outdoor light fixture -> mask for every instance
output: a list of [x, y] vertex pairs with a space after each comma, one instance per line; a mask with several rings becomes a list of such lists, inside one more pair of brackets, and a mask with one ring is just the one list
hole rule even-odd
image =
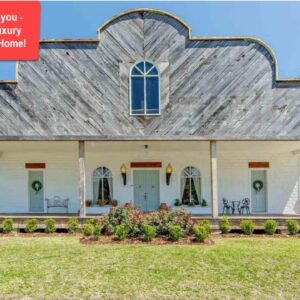
[[126, 185], [126, 181], [127, 169], [124, 163], [123, 163], [120, 169], [121, 174], [123, 179], [123, 184]]
[[166, 184], [169, 185], [170, 183], [170, 178], [173, 171], [173, 167], [169, 164], [171, 163], [169, 163], [166, 168]]

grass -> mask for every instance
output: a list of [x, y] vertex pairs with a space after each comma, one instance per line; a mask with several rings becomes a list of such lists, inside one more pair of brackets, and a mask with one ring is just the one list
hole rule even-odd
[[151, 245], [81, 245], [77, 237], [0, 237], [0, 291], [1, 299], [29, 299], [72, 299], [76, 298], [109, 299], [299, 299], [300, 277], [300, 265], [299, 261], [300, 245], [300, 238], [235, 238], [217, 239], [215, 244], [210, 246], [198, 245], [163, 245], [159, 246]]

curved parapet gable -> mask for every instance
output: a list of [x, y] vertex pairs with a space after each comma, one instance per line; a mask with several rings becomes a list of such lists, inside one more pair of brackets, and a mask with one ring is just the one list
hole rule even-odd
[[102, 32], [107, 29], [110, 25], [119, 20], [129, 15], [137, 13], [143, 13], [145, 12], [157, 14], [170, 18], [176, 21], [184, 27], [185, 27], [188, 33], [188, 37], [190, 41], [249, 41], [257, 44], [261, 46], [266, 49], [269, 54], [272, 58], [275, 67], [274, 80], [280, 82], [289, 82], [293, 83], [298, 82], [300, 83], [300, 78], [279, 78], [278, 73], [278, 62], [275, 53], [271, 47], [259, 38], [247, 36], [237, 37], [200, 37], [192, 35], [192, 28], [184, 21], [175, 15], [165, 11], [157, 9], [147, 8], [141, 8], [137, 9], [133, 9], [125, 11], [113, 17], [100, 26], [97, 30], [98, 38], [100, 40]]
[[[185, 27], [188, 33], [188, 37], [190, 41], [249, 41], [257, 44], [261, 46], [266, 49], [272, 59], [274, 66], [274, 81], [278, 83], [292, 83], [290, 84], [300, 83], [300, 78], [279, 78], [278, 71], [278, 62], [275, 54], [272, 48], [262, 40], [258, 38], [248, 36], [236, 37], [204, 37], [192, 36], [192, 28], [184, 21], [175, 15], [165, 11], [157, 9], [147, 8], [139, 8], [125, 11], [113, 17], [100, 26], [97, 30], [97, 38], [85, 39], [44, 39], [40, 41], [40, 44], [55, 43], [99, 43], [101, 37], [101, 33], [107, 29], [110, 25], [123, 18], [130, 15], [137, 13], [143, 13], [147, 12], [165, 16], [174, 20], [180, 24]], [[1, 83], [10, 84], [15, 84], [19, 81], [17, 80], [0, 80], [0, 85]]]

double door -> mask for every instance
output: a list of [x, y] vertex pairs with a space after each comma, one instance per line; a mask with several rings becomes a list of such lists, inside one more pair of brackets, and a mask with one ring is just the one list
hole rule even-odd
[[134, 202], [138, 207], [144, 211], [154, 211], [158, 209], [160, 204], [159, 193], [159, 170], [133, 170], [134, 196]]

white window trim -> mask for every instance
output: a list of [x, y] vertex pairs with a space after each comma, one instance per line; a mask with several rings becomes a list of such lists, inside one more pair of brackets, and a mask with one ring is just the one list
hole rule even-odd
[[[130, 116], [157, 116], [161, 115], [161, 110], [160, 99], [161, 101], [160, 92], [160, 82], [161, 76], [160, 71], [156, 64], [149, 60], [139, 60], [132, 65], [129, 72], [129, 106]], [[131, 90], [132, 82], [132, 77], [140, 77], [144, 77], [144, 94], [146, 98], [146, 77], [157, 77], [158, 79], [158, 113], [153, 114], [149, 113], [146, 113], [147, 109], [146, 110], [147, 104], [147, 99], [145, 99], [144, 104], [144, 113], [139, 114], [133, 113], [132, 112], [132, 88]], [[134, 75], [132, 76], [132, 71], [135, 66], [142, 62], [146, 63], [147, 62], [151, 64], [157, 69], [158, 75]], [[152, 68], [148, 71], [149, 72]]]
[[[202, 174], [199, 168], [194, 166], [195, 165], [191, 165], [184, 167], [181, 172], [179, 178], [179, 185], [180, 195], [179, 199], [183, 206], [182, 199], [182, 192], [181, 182], [183, 178], [188, 178], [189, 180], [190, 186], [191, 184], [191, 178], [200, 178], [200, 188], [199, 203], [198, 205], [201, 206], [202, 198]], [[196, 169], [199, 173], [199, 176], [186, 176], [185, 171], [188, 168], [192, 168]], [[192, 193], [191, 195], [191, 190], [190, 188], [189, 195], [189, 202], [191, 201]]]
[[[114, 186], [113, 179], [113, 175], [111, 169], [105, 166], [100, 166], [93, 170], [92, 175], [92, 196], [93, 202], [92, 206], [96, 206], [95, 205], [94, 201], [95, 202], [98, 200], [96, 199], [95, 201], [94, 197], [94, 180], [96, 177], [94, 175], [97, 170], [103, 168], [105, 168], [106, 168], [110, 175], [111, 176], [104, 176], [107, 174], [103, 174], [103, 169], [102, 169], [102, 173], [101, 176], [97, 177], [97, 179], [102, 180], [102, 187], [103, 185], [104, 178], [111, 179], [112, 187], [112, 189], [110, 191], [110, 196], [112, 200], [113, 198], [113, 190]], [[102, 191], [102, 198], [103, 196], [103, 189]]]

